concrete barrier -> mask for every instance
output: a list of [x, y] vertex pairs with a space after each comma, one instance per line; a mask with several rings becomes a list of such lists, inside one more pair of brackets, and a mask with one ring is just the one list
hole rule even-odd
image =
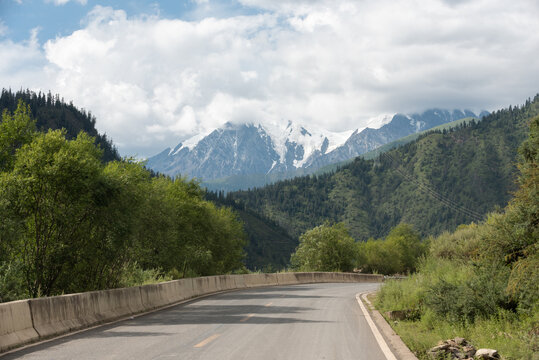
[[98, 322], [99, 296], [96, 291], [91, 293], [74, 294], [63, 296], [34, 299], [30, 301], [30, 305], [34, 321], [34, 327], [41, 338], [45, 338], [70, 332]]
[[220, 287], [220, 291], [237, 289], [236, 278], [238, 277], [235, 275], [221, 275], [223, 276], [219, 276]]
[[278, 273], [277, 275], [276, 273], [278, 284], [281, 285], [287, 285], [298, 284], [297, 279], [294, 273]]
[[124, 288], [101, 291], [97, 291], [99, 304], [97, 318], [101, 321], [113, 320], [130, 315], [142, 312], [146, 310], [142, 302], [141, 295], [141, 287], [133, 287], [129, 288]]
[[262, 274], [245, 274], [247, 275], [243, 275], [243, 278], [246, 289], [247, 288], [257, 287], [262, 286], [262, 281], [263, 277], [260, 275], [264, 275]]
[[87, 327], [107, 321], [110, 321], [147, 310], [142, 304], [140, 287], [126, 288], [100, 291], [34, 299], [29, 301], [32, 315], [34, 328], [41, 338], [47, 338], [78, 330]]
[[221, 291], [268, 286], [336, 282], [383, 282], [383, 276], [377, 275], [332, 273], [281, 273], [271, 274], [224, 275], [184, 279], [137, 287], [99, 291], [19, 301], [0, 304], [0, 352], [40, 339], [44, 339], [89, 327], [97, 324], [114, 320], [173, 304], [191, 298]]
[[171, 296], [171, 284], [167, 283], [162, 284], [153, 284], [141, 287], [140, 291], [141, 293], [141, 297], [144, 308], [149, 310], [164, 306], [170, 303], [172, 301], [169, 299]]
[[235, 288], [236, 289], [243, 289], [247, 287], [245, 281], [245, 279], [243, 275], [234, 275], [233, 280], [234, 278]]
[[[297, 283], [301, 283], [306, 284], [313, 283], [315, 282], [314, 273], [295, 273], [296, 279], [297, 279]], [[319, 278], [319, 282], [323, 282], [321, 280], [323, 279]]]
[[188, 279], [184, 279], [178, 280], [180, 296], [180, 300], [179, 301], [191, 298], [196, 296], [195, 294], [194, 283], [194, 279], [192, 278], [186, 278]]
[[3, 352], [17, 346], [32, 342], [37, 340], [39, 335], [38, 334], [33, 327], [31, 313], [28, 300], [22, 300], [0, 304], [0, 352]]

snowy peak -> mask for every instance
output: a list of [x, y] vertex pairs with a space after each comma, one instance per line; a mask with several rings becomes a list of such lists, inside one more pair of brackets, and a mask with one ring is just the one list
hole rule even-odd
[[326, 165], [355, 157], [399, 138], [452, 121], [475, 115], [469, 111], [432, 109], [420, 114], [383, 114], [364, 122], [365, 127], [343, 132], [332, 132], [313, 126], [290, 121], [260, 123], [254, 122], [240, 124], [227, 122], [219, 128], [192, 137], [180, 143], [172, 149], [167, 149], [148, 160], [147, 165], [156, 171], [173, 176], [182, 175], [208, 180], [236, 175], [281, 173], [290, 172], [300, 168], [312, 171]]
[[393, 118], [396, 114], [394, 113], [392, 114], [382, 114], [378, 116], [371, 118], [367, 121], [367, 125], [366, 128], [377, 129], [378, 129], [387, 124], [391, 122]]

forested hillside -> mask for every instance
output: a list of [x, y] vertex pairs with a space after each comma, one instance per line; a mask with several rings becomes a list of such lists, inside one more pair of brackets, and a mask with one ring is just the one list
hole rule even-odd
[[119, 160], [120, 157], [117, 150], [110, 139], [104, 134], [99, 134], [95, 127], [96, 119], [91, 113], [84, 110], [80, 110], [71, 103], [67, 103], [57, 95], [39, 93], [37, 94], [29, 90], [13, 92], [10, 90], [3, 89], [0, 98], [0, 108], [2, 111], [15, 112], [19, 100], [23, 100], [30, 108], [32, 117], [36, 120], [37, 129], [41, 131], [61, 129], [66, 129], [66, 135], [68, 139], [73, 139], [82, 131], [95, 138], [95, 142], [103, 149], [103, 161]]
[[286, 230], [273, 221], [262, 215], [238, 205], [234, 201], [226, 200], [223, 192], [206, 192], [206, 199], [213, 202], [233, 209], [243, 223], [248, 242], [245, 248], [246, 253], [245, 264], [248, 269], [253, 270], [262, 270], [266, 272], [270, 272], [287, 268], [290, 261], [290, 255], [295, 249], [298, 244], [298, 239], [294, 238], [288, 234]]
[[422, 136], [413, 142], [392, 150], [373, 160], [357, 158], [334, 173], [308, 177], [301, 177], [284, 181], [259, 189], [229, 193], [227, 199], [270, 218], [280, 224], [294, 237], [328, 220], [335, 222], [344, 222], [353, 237], [357, 240], [386, 236], [391, 228], [402, 222], [412, 224], [420, 233], [432, 235], [454, 228], [461, 224], [482, 220], [486, 214], [506, 205], [515, 189], [516, 157], [518, 145], [525, 139], [530, 118], [539, 113], [539, 95], [519, 107], [510, 107], [487, 116], [480, 122], [473, 121], [451, 130], [436, 131]]

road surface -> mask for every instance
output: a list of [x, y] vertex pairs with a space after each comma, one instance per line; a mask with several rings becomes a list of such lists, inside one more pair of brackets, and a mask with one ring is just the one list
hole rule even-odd
[[0, 358], [1, 360], [14, 359], [169, 359], [205, 359], [209, 360], [232, 359], [266, 360], [273, 359], [351, 359], [380, 360], [385, 359], [356, 301], [355, 293], [376, 289], [378, 284], [344, 284], [313, 284], [260, 288], [218, 294], [131, 319], [103, 326], [24, 349]]

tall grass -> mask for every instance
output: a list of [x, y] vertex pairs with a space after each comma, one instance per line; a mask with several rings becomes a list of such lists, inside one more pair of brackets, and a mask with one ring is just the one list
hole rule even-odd
[[[519, 303], [510, 296], [509, 286], [512, 268], [496, 258], [482, 256], [479, 250], [486, 245], [482, 243], [486, 225], [463, 226], [453, 233], [445, 233], [437, 238], [432, 239], [428, 255], [420, 261], [418, 272], [403, 280], [388, 281], [380, 290], [374, 304], [383, 313], [393, 310], [409, 310], [408, 314], [414, 314], [413, 318], [401, 321], [389, 321], [395, 330], [420, 359], [428, 359], [427, 352], [440, 341], [457, 337], [464, 337], [477, 348], [492, 348], [498, 350], [505, 360], [518, 359], [539, 360], [539, 312], [536, 307], [527, 307], [528, 311], [522, 311]], [[536, 303], [539, 297], [535, 287], [524, 283], [535, 295]]]

